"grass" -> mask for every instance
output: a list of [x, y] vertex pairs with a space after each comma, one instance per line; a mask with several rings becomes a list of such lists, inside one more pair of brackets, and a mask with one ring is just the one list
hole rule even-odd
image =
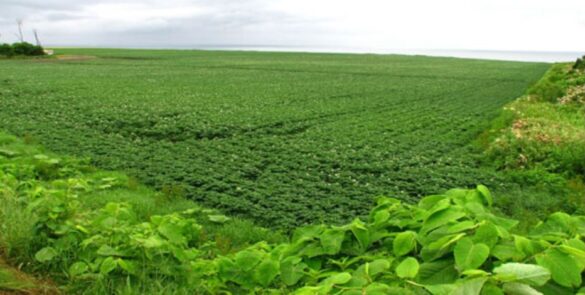
[[554, 64], [542, 79], [528, 90], [526, 95], [506, 106], [499, 117], [493, 123], [492, 127], [484, 132], [475, 143], [485, 150], [485, 162], [499, 171], [509, 183], [517, 184], [515, 188], [507, 188], [509, 193], [500, 199], [500, 206], [508, 214], [529, 222], [542, 217], [555, 210], [580, 214], [585, 211], [585, 93], [580, 89], [585, 87], [585, 72], [572, 70], [570, 64]]
[[0, 257], [0, 294], [15, 294], [13, 295], [22, 294], [59, 294], [57, 289], [54, 285], [47, 281], [41, 281], [28, 275], [17, 269], [6, 264], [4, 260]]
[[291, 228], [297, 225], [323, 222], [341, 223], [367, 213], [377, 195], [391, 195], [413, 202], [420, 196], [440, 192], [453, 187], [471, 187], [479, 181], [495, 188], [500, 184], [491, 170], [482, 168], [469, 144], [498, 116], [500, 109], [520, 95], [546, 71], [548, 64], [380, 55], [132, 50], [96, 49], [57, 49], [56, 54], [96, 56], [93, 60], [2, 61], [0, 69], [0, 124], [9, 132], [35, 140], [57, 153], [92, 158], [97, 167], [123, 171], [141, 182], [160, 190], [171, 188], [190, 199], [233, 216], [243, 217], [273, 228]]

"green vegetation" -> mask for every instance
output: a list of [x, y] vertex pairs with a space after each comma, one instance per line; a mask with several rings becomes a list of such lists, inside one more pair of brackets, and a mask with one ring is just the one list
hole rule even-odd
[[93, 55], [97, 59], [64, 61], [4, 60], [0, 69], [0, 126], [11, 133], [39, 142], [58, 153], [92, 158], [97, 167], [124, 171], [147, 185], [181, 195], [232, 216], [244, 217], [274, 228], [292, 228], [296, 225], [320, 223], [342, 224], [358, 216], [366, 216], [377, 195], [390, 195], [412, 202], [425, 195], [441, 192], [453, 187], [469, 187], [480, 181], [498, 192], [507, 192], [508, 180], [478, 164], [478, 154], [469, 145], [500, 112], [501, 107], [518, 97], [547, 70], [547, 64], [400, 56], [285, 53], [71, 49], [56, 51], [60, 54]]
[[0, 45], [0, 57], [5, 56], [3, 57], [24, 56], [40, 56], [45, 55], [44, 49], [40, 46], [31, 44], [26, 42], [20, 42], [16, 43], [10, 44], [5, 43]]
[[[15, 269], [0, 263], [0, 291], [54, 290], [20, 271], [48, 277], [66, 294], [425, 294], [585, 294], [585, 72], [578, 63], [553, 65], [538, 82], [548, 65], [541, 64], [395, 56], [177, 51], [83, 50], [60, 51], [90, 58], [1, 60], [0, 76], [0, 126], [23, 137], [0, 134], [0, 253]], [[257, 226], [251, 222], [288, 230], [282, 234]], [[55, 151], [76, 157], [61, 157], [44, 150], [37, 141]], [[495, 188], [495, 197], [479, 182]], [[530, 85], [525, 96], [512, 102]], [[447, 190], [451, 187], [476, 187]]]
[[562, 210], [566, 212], [584, 214], [585, 208], [585, 71], [572, 69], [570, 64], [555, 64], [542, 79], [528, 90], [528, 94], [505, 107], [501, 116], [494, 123], [492, 129], [484, 133], [480, 141], [486, 150], [486, 160], [497, 169], [502, 171], [515, 182], [535, 185], [544, 193], [536, 194], [528, 193], [522, 198], [504, 198], [499, 201], [507, 214], [516, 216], [524, 221], [546, 216], [552, 210]]
[[574, 70], [585, 70], [585, 56], [584, 56], [581, 58], [577, 59], [577, 60], [574, 64], [572, 68]]
[[[487, 188], [481, 185], [471, 191], [458, 189], [421, 199], [417, 205], [408, 205], [395, 198], [380, 198], [365, 220], [358, 218], [343, 226], [315, 225], [296, 229], [290, 240], [279, 239], [263, 240], [272, 237], [265, 230], [249, 227], [248, 231], [260, 232], [258, 243], [246, 246], [253, 239], [226, 248], [226, 237], [221, 236], [223, 228], [235, 225], [242, 232], [247, 228], [237, 221], [187, 202], [180, 206], [167, 195], [156, 196], [124, 175], [96, 170], [81, 160], [42, 154], [38, 147], [21, 142], [3, 134], [0, 138], [0, 230], [0, 245], [10, 259], [32, 270], [49, 274], [69, 293], [108, 294], [143, 294], [147, 293], [184, 294], [501, 294], [573, 294], [584, 291], [582, 278], [585, 267], [585, 217], [556, 213], [539, 223], [526, 236], [514, 232], [518, 222], [492, 213], [493, 198]], [[107, 197], [112, 191], [117, 201], [101, 200], [105, 205], [96, 210], [96, 195]], [[157, 207], [142, 205], [157, 197]]]

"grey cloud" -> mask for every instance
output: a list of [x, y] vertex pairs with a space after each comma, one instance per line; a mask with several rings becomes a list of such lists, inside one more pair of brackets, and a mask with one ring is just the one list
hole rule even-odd
[[[269, 45], [293, 45], [338, 47], [353, 46], [397, 48], [441, 48], [516, 49], [526, 48], [535, 49], [559, 48], [569, 50], [585, 46], [585, 41], [565, 38], [575, 31], [582, 31], [584, 26], [582, 0], [566, 0], [567, 5], [572, 4], [574, 13], [570, 28], [563, 21], [571, 17], [562, 11], [562, 4], [553, 4], [545, 0], [518, 0], [512, 19], [501, 17], [502, 8], [509, 4], [508, 0], [477, 0], [478, 5], [462, 5], [453, 3], [465, 1], [448, 1], [438, 4], [433, 0], [421, 0], [414, 4], [408, 1], [361, 0], [157, 0], [0, 0], [0, 33], [3, 41], [13, 37], [16, 30], [15, 19], [24, 18], [27, 35], [33, 27], [39, 29], [46, 45], [92, 46], [131, 46], [168, 47], [204, 44]], [[530, 38], [518, 32], [531, 32], [529, 28], [540, 33]], [[422, 5], [433, 7], [426, 10], [419, 9]], [[554, 33], [544, 36], [543, 29]], [[460, 36], [464, 33], [469, 37], [464, 40]], [[548, 17], [541, 16], [541, 11], [545, 11]], [[560, 9], [544, 9], [552, 6]]]

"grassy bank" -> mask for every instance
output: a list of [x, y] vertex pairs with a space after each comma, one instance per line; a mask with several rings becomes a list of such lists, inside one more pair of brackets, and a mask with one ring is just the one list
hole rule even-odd
[[477, 142], [485, 152], [485, 164], [503, 173], [508, 182], [520, 184], [518, 188], [508, 196], [497, 201], [507, 214], [523, 220], [532, 220], [543, 217], [553, 211], [561, 210], [566, 212], [584, 214], [585, 207], [585, 73], [583, 69], [574, 68], [573, 64], [557, 64], [552, 66], [542, 79], [528, 89], [527, 94], [506, 106], [499, 118], [494, 121], [491, 128], [482, 134]]

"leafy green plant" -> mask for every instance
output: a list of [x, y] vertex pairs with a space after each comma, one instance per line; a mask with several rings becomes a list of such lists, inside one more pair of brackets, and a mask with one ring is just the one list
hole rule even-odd
[[585, 56], [581, 57], [583, 58], [578, 58], [574, 64], [573, 63], [572, 69], [575, 70], [585, 70]]
[[[16, 202], [12, 210], [27, 212], [32, 216], [31, 233], [34, 238], [27, 247], [33, 251], [31, 258], [21, 257], [22, 262], [37, 270], [48, 273], [72, 292], [89, 289], [104, 293], [127, 292], [131, 293], [152, 292], [155, 287], [152, 283], [174, 286], [172, 292], [211, 294], [287, 293], [294, 294], [522, 294], [574, 294], [584, 286], [582, 278], [585, 267], [585, 217], [557, 212], [535, 225], [527, 235], [516, 232], [517, 221], [493, 213], [493, 198], [486, 186], [480, 185], [473, 189], [454, 189], [443, 194], [424, 197], [416, 204], [409, 204], [394, 198], [381, 197], [365, 218], [357, 218], [343, 226], [314, 225], [297, 228], [287, 242], [261, 242], [232, 251], [224, 251], [217, 239], [207, 238], [206, 227], [229, 225], [233, 220], [214, 211], [198, 207], [166, 214], [139, 216], [130, 204], [122, 202], [109, 202], [97, 210], [83, 206], [84, 198], [97, 192], [115, 191], [129, 181], [123, 177], [104, 173], [82, 173], [79, 162], [22, 152], [17, 156], [0, 156], [0, 188], [2, 200]], [[39, 160], [60, 165], [51, 165], [47, 175], [35, 173]], [[9, 221], [0, 215], [0, 226]]]

